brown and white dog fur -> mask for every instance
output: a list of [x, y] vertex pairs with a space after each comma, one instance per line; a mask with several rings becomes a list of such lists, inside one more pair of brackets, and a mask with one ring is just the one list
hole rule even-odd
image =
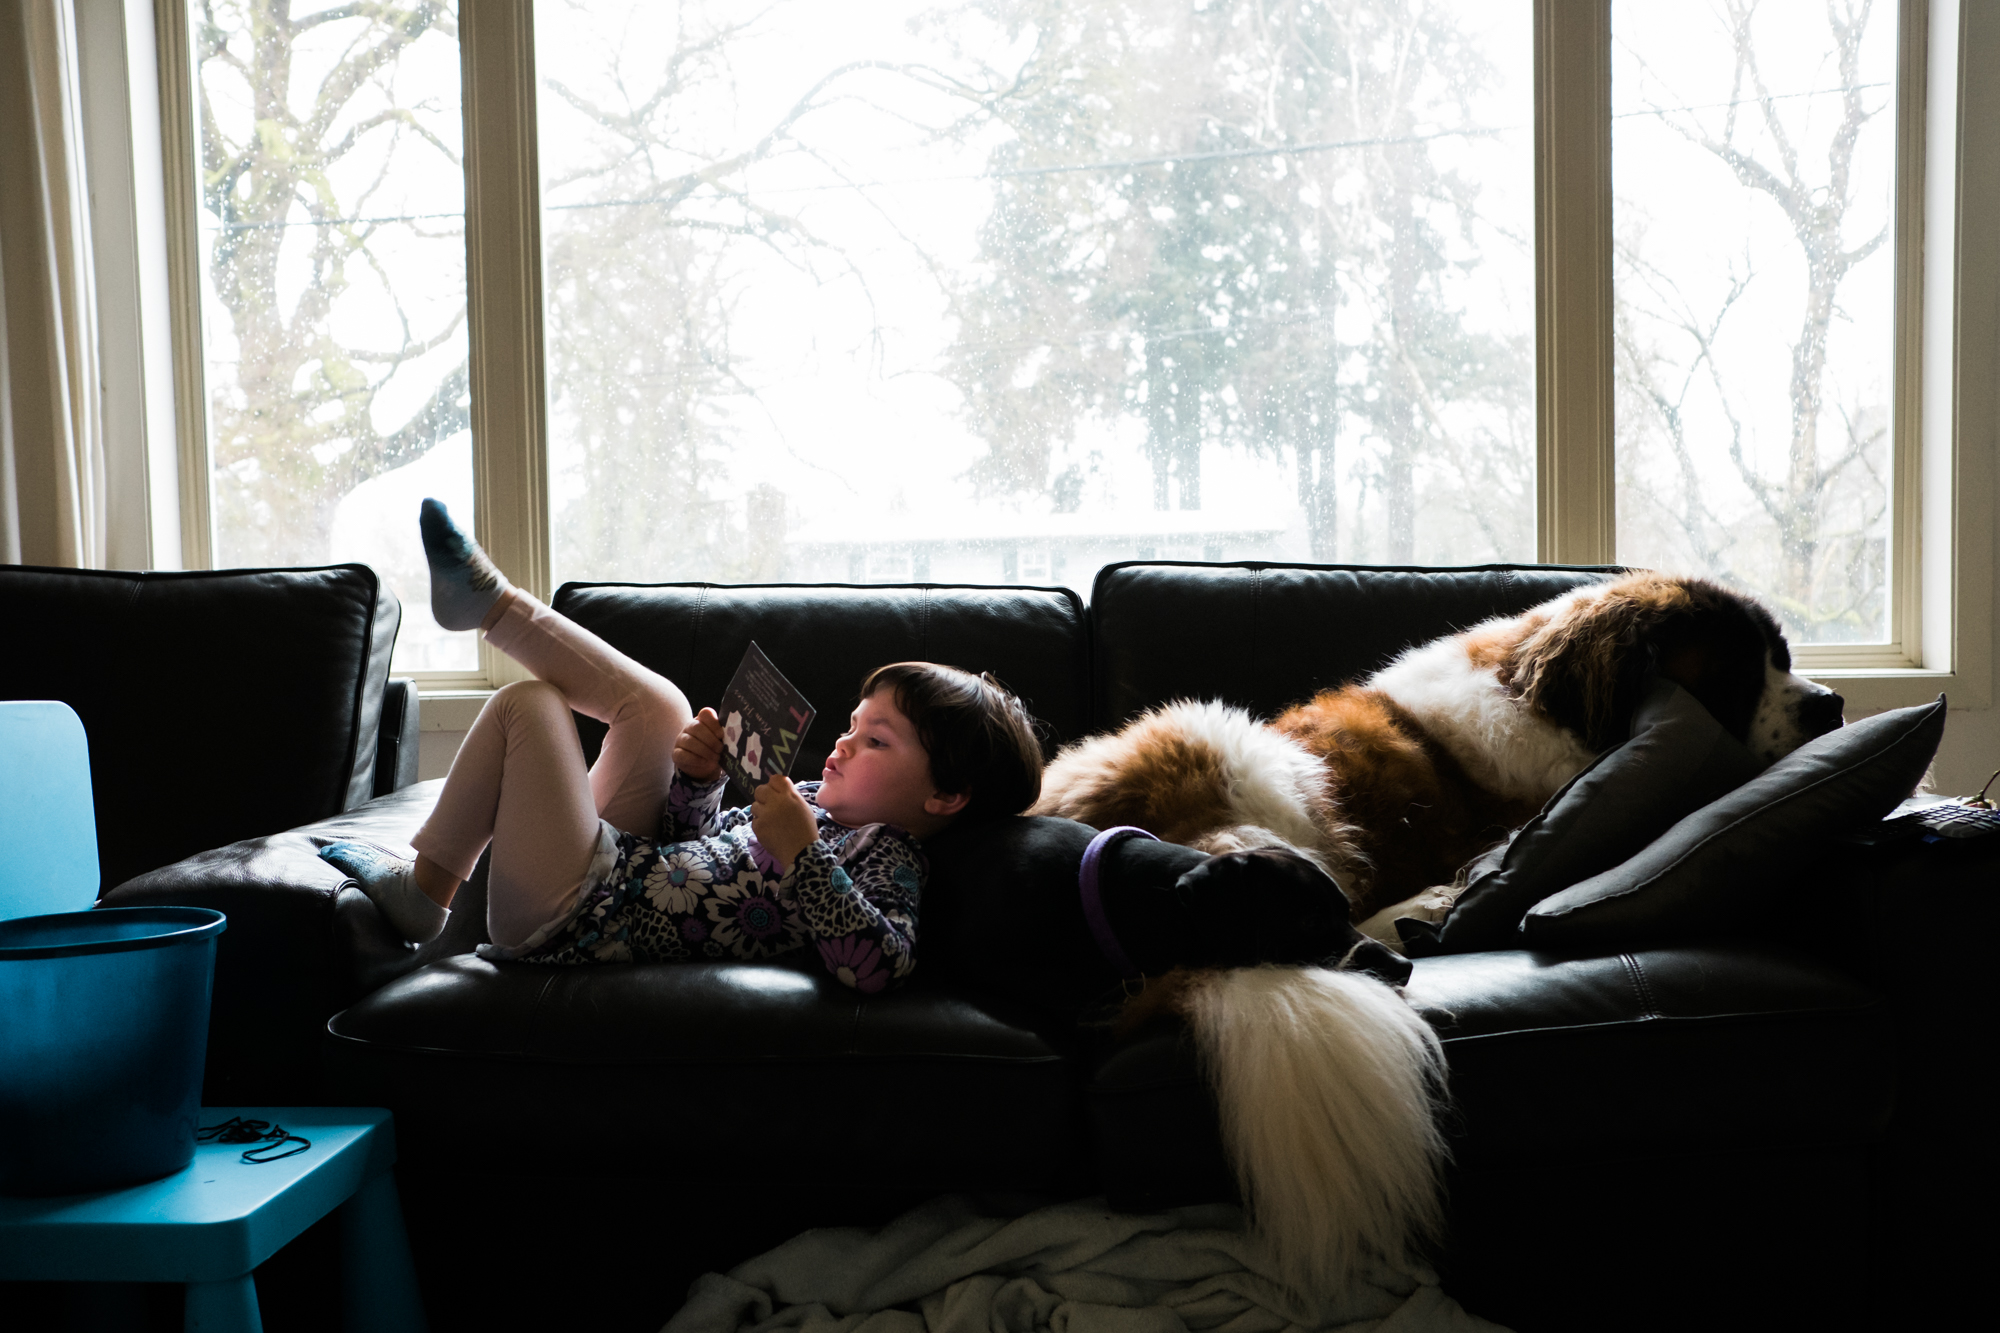
[[[1653, 671], [1683, 686], [1766, 764], [1841, 723], [1841, 697], [1791, 673], [1790, 651], [1774, 618], [1755, 601], [1705, 580], [1638, 572], [1575, 590], [1533, 609], [1410, 649], [1366, 680], [1324, 692], [1265, 723], [1220, 702], [1176, 702], [1146, 714], [1115, 733], [1068, 746], [1048, 767], [1035, 813], [1064, 816], [1102, 828], [1135, 824], [1165, 839], [1217, 853], [1278, 844], [1295, 848], [1323, 867], [1349, 896], [1351, 920], [1395, 946], [1387, 921], [1400, 911], [1441, 915], [1459, 867], [1528, 819], [1602, 750], [1623, 740]], [[1444, 1070], [1436, 1037], [1387, 986], [1357, 974], [1270, 967], [1176, 977], [1163, 1001], [1188, 1019], [1220, 1103], [1225, 1140], [1253, 1217], [1287, 1279], [1304, 1291], [1337, 1289], [1370, 1252], [1400, 1261], [1435, 1228], [1442, 1147], [1430, 1110]]]

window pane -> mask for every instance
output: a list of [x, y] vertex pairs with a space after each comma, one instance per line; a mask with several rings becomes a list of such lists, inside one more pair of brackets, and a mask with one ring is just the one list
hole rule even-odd
[[864, 4], [559, 0], [536, 7], [555, 575], [570, 578], [1088, 583], [1099, 565], [1129, 557], [1458, 562], [1533, 556], [1534, 483], [1530, 5], [1363, 0], [1271, 6], [1215, 0], [913, 0]]
[[467, 399], [460, 84], [454, 7], [430, 3], [323, 6], [213, 0], [189, 6], [198, 93], [200, 236], [216, 565], [283, 565], [355, 560], [374, 565], [406, 605], [394, 661], [396, 670], [471, 669], [478, 663], [472, 634], [447, 635], [432, 622], [416, 517], [419, 499], [433, 493], [469, 517], [472, 481]]
[[1704, 572], [1765, 597], [1797, 643], [1883, 642], [1887, 639], [1893, 323], [1894, 66], [1896, 6], [1779, 0], [1695, 8], [1619, 0], [1614, 6], [1618, 556], [1622, 562]]

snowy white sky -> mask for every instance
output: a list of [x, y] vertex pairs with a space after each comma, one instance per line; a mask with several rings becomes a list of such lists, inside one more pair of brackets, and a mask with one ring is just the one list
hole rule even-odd
[[[864, 526], [902, 513], [946, 527], [973, 504], [962, 473], [980, 451], [954, 390], [934, 371], [953, 334], [934, 281], [885, 221], [947, 265], [968, 265], [992, 195], [979, 176], [993, 141], [935, 145], [879, 109], [900, 104], [919, 122], [938, 117], [937, 99], [887, 75], [862, 77], [874, 105], [856, 99], [815, 114], [811, 133], [865, 189], [829, 188], [825, 168], [793, 158], [755, 169], [751, 189], [792, 206], [803, 200], [809, 223], [847, 248], [870, 277], [867, 294], [851, 279], [813, 284], [762, 252], [746, 250], [737, 278], [736, 344], [757, 376], [762, 406], [734, 420], [743, 443], [728, 462], [734, 487], [776, 480], [803, 514], [837, 510], [842, 524]], [[1692, 306], [1712, 303], [1731, 266], [1754, 262], [1760, 273], [1717, 341], [1753, 456], [1782, 459], [1789, 424], [1784, 392], [1804, 270], [1776, 208], [1739, 190], [1711, 156], [1690, 148], [1655, 116], [1622, 114], [1613, 127], [1621, 235], [1643, 216], [1647, 259], [1679, 275]], [[1452, 5], [1497, 66], [1518, 74], [1477, 109], [1475, 124], [1512, 130], [1502, 137], [1439, 141], [1438, 155], [1480, 183], [1486, 266], [1464, 295], [1472, 323], [1531, 335], [1530, 5], [1524, 0], [1462, 0]], [[786, 5], [734, 45], [735, 108], [718, 107], [715, 132], [746, 143], [818, 76], [850, 60], [936, 58], [907, 22], [928, 0]], [[472, 500], [470, 443], [463, 435], [412, 466], [364, 485], [340, 507], [331, 558], [368, 560], [384, 570], [409, 605], [398, 669], [471, 666], [470, 644], [430, 627], [414, 527], [415, 500], [433, 493], [468, 515]], [[1613, 113], [1631, 113], [1651, 101], [1702, 105], [1730, 101], [1728, 47], [1713, 8], [1616, 0]], [[670, 47], [671, 5], [596, 0], [538, 7], [537, 56], [541, 76], [588, 89], [620, 76], [636, 87], [658, 76], [647, 56]], [[1821, 0], [1765, 0], [1765, 81], [1806, 161], [1824, 161], [1823, 137], [1838, 97], [1798, 95], [1839, 84], [1812, 38], [1825, 29]], [[1885, 246], [1845, 286], [1832, 357], [1850, 397], [1887, 399], [1891, 247]], [[439, 326], [463, 301], [463, 249], [449, 220], [421, 223], [445, 236], [421, 241], [407, 228], [385, 227], [377, 250], [418, 330]], [[1101, 451], [1104, 461], [1082, 505], [1112, 528], [1152, 503], [1142, 421], [1132, 418], [1087, 426], [1078, 451]], [[1204, 463], [1204, 508], [1220, 525], [1294, 504], [1290, 461], [1261, 462], [1218, 450]], [[406, 142], [391, 177], [364, 206], [366, 213], [452, 213], [462, 208], [462, 183], [433, 150]], [[425, 38], [396, 72], [397, 101], [430, 104], [423, 117], [450, 146], [458, 142], [456, 52], [446, 39]], [[378, 404], [378, 425], [399, 421], [464, 350], [456, 343], [403, 370]], [[567, 146], [590, 132], [552, 94], [541, 98], [544, 180], [556, 177]], [[362, 280], [342, 303], [339, 321], [362, 331], [393, 317], [385, 291]], [[1885, 112], [1862, 145], [1860, 170], [1886, 184], [1894, 138]], [[208, 317], [211, 381], [225, 387], [234, 351], [221, 319]], [[555, 503], [575, 495], [559, 417], [551, 426]], [[1893, 35], [1872, 50], [1861, 81], [1887, 84], [1894, 64]], [[1710, 401], [1696, 434], [1721, 441], [1727, 427]], [[992, 33], [984, 50], [995, 65], [1019, 58]], [[376, 166], [355, 155], [345, 191]], [[1887, 186], [1856, 217], [1882, 218]], [[1024, 532], [1036, 529], [1042, 500], [1020, 515]], [[1343, 343], [1368, 338], [1368, 329], [1342, 324]], [[1892, 30], [1894, 6], [1878, 3], [1884, 32]], [[1886, 85], [1863, 94], [1878, 106], [1891, 96]], [[1490, 552], [1493, 558], [1533, 558], [1531, 550]], [[302, 70], [294, 87], [316, 85], [314, 70]], [[281, 300], [296, 301], [300, 267]], [[1747, 503], [1721, 488], [1720, 505]], [[1696, 113], [1719, 126], [1720, 109]]]

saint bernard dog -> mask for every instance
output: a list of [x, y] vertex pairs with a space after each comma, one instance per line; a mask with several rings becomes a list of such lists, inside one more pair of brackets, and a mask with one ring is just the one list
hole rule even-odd
[[1271, 845], [1292, 846], [1328, 871], [1347, 893], [1355, 922], [1451, 879], [1466, 862], [1526, 821], [1600, 752], [1624, 740], [1652, 670], [1683, 686], [1766, 764], [1842, 723], [1842, 697], [1792, 673], [1789, 649], [1775, 618], [1757, 602], [1705, 580], [1637, 572], [1577, 589], [1517, 616], [1490, 620], [1462, 633], [1411, 648], [1368, 679], [1322, 693], [1263, 724], [1244, 710], [1215, 702], [1177, 702], [1144, 714], [1118, 732], [1067, 746], [1047, 767], [1035, 813], [1071, 818], [1096, 826], [1135, 825], [1170, 841], [1217, 853]]
[[[1411, 648], [1367, 679], [1322, 693], [1265, 723], [1220, 702], [1176, 702], [1141, 716], [1116, 733], [1067, 746], [1049, 765], [1034, 813], [1068, 817], [1101, 828], [1133, 824], [1167, 840], [1218, 853], [1268, 846], [1291, 847], [1324, 869], [1347, 896], [1351, 921], [1396, 948], [1395, 914], [1443, 915], [1459, 868], [1528, 819], [1602, 751], [1623, 741], [1653, 672], [1682, 685], [1766, 764], [1843, 723], [1840, 695], [1791, 673], [1790, 651], [1775, 618], [1757, 602], [1706, 580], [1640, 572], [1581, 587], [1526, 612]], [[1370, 1254], [1407, 1262], [1443, 1221], [1437, 1186], [1445, 1148], [1435, 1120], [1446, 1072], [1438, 1037], [1389, 987], [1358, 971], [1268, 966], [1154, 978], [1143, 1006], [1182, 1014], [1217, 1097], [1223, 1137], [1253, 1222], [1287, 1280], [1302, 1291], [1338, 1292]]]

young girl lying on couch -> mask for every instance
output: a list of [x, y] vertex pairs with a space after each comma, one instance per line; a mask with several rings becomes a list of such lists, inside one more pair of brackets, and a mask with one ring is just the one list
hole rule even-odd
[[[860, 702], [816, 784], [774, 777], [755, 790], [752, 807], [721, 810], [723, 728], [713, 708], [693, 714], [681, 689], [506, 581], [435, 499], [423, 502], [420, 523], [431, 573], [433, 615], [445, 629], [475, 629], [537, 677], [495, 692], [464, 740], [431, 816], [413, 838], [414, 864], [370, 844], [336, 841], [319, 854], [354, 877], [394, 928], [415, 942], [441, 932], [454, 894], [490, 842], [487, 957], [557, 964], [779, 955], [813, 944], [829, 973], [862, 992], [878, 990], [911, 974], [916, 916], [927, 867], [918, 842], [958, 821], [1019, 813], [1039, 795], [1042, 756], [1033, 721], [1019, 700], [990, 678], [931, 663], [905, 662], [878, 668], [862, 685]], [[609, 724], [598, 761], [586, 767], [571, 710]]]

